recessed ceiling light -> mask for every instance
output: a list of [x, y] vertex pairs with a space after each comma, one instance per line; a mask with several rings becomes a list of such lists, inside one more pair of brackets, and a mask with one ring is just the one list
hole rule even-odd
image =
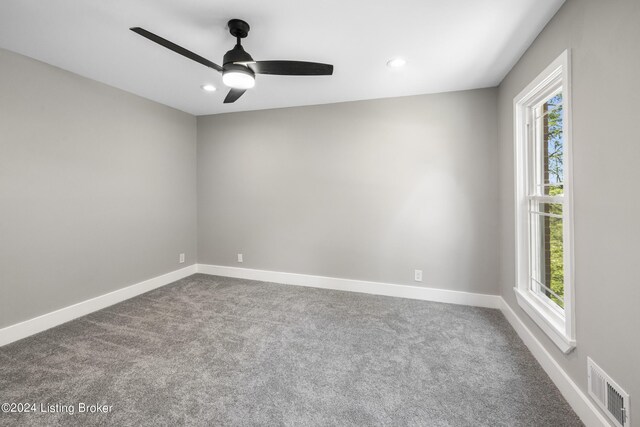
[[216, 91], [216, 87], [214, 85], [210, 84], [205, 84], [201, 86], [202, 90], [206, 91], [207, 92], [212, 92]]
[[406, 60], [405, 60], [402, 58], [393, 58], [387, 62], [387, 66], [391, 67], [392, 68], [398, 68], [403, 66], [406, 64]]

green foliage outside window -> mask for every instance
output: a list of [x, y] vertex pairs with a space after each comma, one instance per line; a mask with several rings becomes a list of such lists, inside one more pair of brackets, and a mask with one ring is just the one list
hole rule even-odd
[[[544, 187], [547, 195], [554, 196], [563, 195], [563, 148], [564, 143], [563, 134], [563, 117], [562, 94], [558, 94], [545, 103], [545, 110], [549, 112], [547, 116], [545, 144], [547, 144], [548, 160], [548, 186]], [[548, 218], [545, 225], [549, 227], [549, 241], [550, 253], [548, 261], [550, 266], [550, 283], [546, 285], [558, 296], [563, 297], [564, 293], [563, 228], [562, 219]], [[550, 203], [548, 213], [562, 215], [561, 205]], [[551, 294], [550, 298], [561, 307], [565, 306], [562, 300]]]

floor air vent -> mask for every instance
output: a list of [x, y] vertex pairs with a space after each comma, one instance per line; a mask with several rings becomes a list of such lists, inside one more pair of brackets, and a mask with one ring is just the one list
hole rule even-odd
[[629, 398], [627, 393], [623, 390], [601, 369], [588, 357], [588, 391], [590, 395], [609, 417], [613, 421], [615, 426], [622, 427], [630, 427]]

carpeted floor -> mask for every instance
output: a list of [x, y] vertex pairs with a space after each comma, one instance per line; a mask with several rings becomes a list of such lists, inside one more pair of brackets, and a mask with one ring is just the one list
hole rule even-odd
[[[73, 405], [75, 414], [57, 413], [0, 414], [0, 425], [227, 425], [250, 426], [282, 425], [293, 426], [573, 426], [582, 424], [498, 310], [487, 309], [200, 275], [196, 275], [18, 342], [0, 348], [0, 402], [30, 402], [56, 409], [55, 405]], [[78, 414], [79, 403], [112, 405], [109, 413]]]

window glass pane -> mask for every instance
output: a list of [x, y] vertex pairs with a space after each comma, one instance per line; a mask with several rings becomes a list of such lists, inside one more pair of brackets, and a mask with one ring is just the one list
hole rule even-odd
[[564, 164], [563, 153], [564, 147], [563, 124], [563, 97], [561, 92], [549, 98], [539, 107], [535, 109], [535, 169], [536, 173], [535, 180], [535, 194], [556, 196], [563, 194], [564, 170]]
[[554, 216], [530, 212], [530, 241], [532, 290], [550, 299], [560, 307], [564, 307], [563, 299], [564, 295], [563, 229], [563, 221], [561, 217], [561, 205], [538, 203], [536, 207], [539, 212], [547, 212]]

